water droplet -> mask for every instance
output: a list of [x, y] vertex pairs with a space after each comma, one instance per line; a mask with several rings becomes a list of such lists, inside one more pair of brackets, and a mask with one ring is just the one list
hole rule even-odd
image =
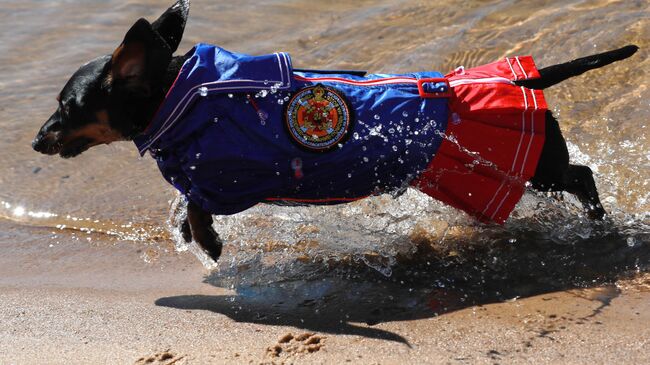
[[351, 178], [353, 176], [351, 175], [353, 174], [349, 173], [347, 174], [348, 178]]
[[279, 176], [280, 174], [280, 172], [278, 171], [276, 171], [276, 175]]
[[387, 131], [391, 134], [394, 134], [395, 130], [394, 128], [391, 128]]
[[417, 123], [417, 121], [418, 123], [420, 119], [417, 117], [413, 120]]
[[199, 90], [199, 94], [203, 97], [207, 96], [208, 94], [208, 88], [206, 87], [200, 87]]
[[634, 237], [628, 237], [626, 240], [628, 246], [630, 247], [634, 247], [636, 243], [636, 241]]
[[280, 98], [280, 99], [277, 100], [277, 102], [279, 105], [283, 105], [284, 104], [284, 100]]
[[353, 138], [356, 140], [360, 139], [359, 138], [359, 134], [356, 132], [353, 133]]
[[191, 170], [196, 170], [196, 166], [193, 165], [191, 166], [190, 167]]
[[395, 151], [395, 153], [398, 149], [399, 148], [395, 145], [392, 146], [393, 151]]
[[219, 119], [218, 117], [214, 117], [213, 121], [214, 123], [218, 123]]
[[452, 123], [457, 124], [459, 124], [461, 120], [460, 116], [456, 113], [452, 113]]
[[274, 83], [270, 88], [270, 93], [273, 94], [277, 93], [278, 89], [283, 85], [280, 83]]
[[364, 162], [368, 162], [370, 160], [368, 158], [364, 156], [363, 159]]
[[269, 116], [268, 113], [263, 110], [259, 109], [257, 113], [260, 120], [261, 125], [265, 125], [267, 120]]
[[255, 97], [260, 98], [264, 98], [268, 95], [269, 91], [267, 90], [260, 90], [255, 96]]
[[199, 159], [201, 155], [201, 153], [196, 153], [195, 157], [197, 158], [195, 159]]
[[362, 146], [362, 150], [365, 151], [367, 151], [367, 146]]
[[227, 94], [228, 98], [232, 98], [235, 96], [231, 93]]
[[380, 116], [376, 114], [375, 113], [374, 118], [375, 120], [379, 120], [380, 118]]
[[406, 118], [407, 116], [408, 118], [408, 112], [404, 111], [402, 114], [402, 116]]

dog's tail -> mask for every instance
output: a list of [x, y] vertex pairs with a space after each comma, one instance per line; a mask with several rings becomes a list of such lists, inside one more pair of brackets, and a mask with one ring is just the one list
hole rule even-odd
[[633, 55], [639, 48], [637, 45], [627, 45], [627, 46], [614, 50], [574, 60], [569, 62], [548, 67], [539, 70], [541, 77], [537, 79], [513, 81], [518, 85], [533, 89], [544, 89], [554, 85], [572, 77], [580, 75], [590, 70], [602, 67], [617, 61], [625, 59]]

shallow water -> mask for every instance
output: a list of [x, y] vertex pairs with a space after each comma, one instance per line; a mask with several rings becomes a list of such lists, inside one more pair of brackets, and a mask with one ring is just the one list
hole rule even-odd
[[[548, 103], [559, 118], [574, 162], [592, 167], [609, 220], [597, 224], [587, 220], [574, 197], [528, 193], [504, 227], [485, 226], [412, 190], [397, 199], [383, 196], [336, 207], [290, 208], [259, 206], [239, 215], [217, 218], [215, 226], [228, 244], [217, 266], [198, 255], [215, 272], [205, 280], [216, 285], [237, 287], [243, 295], [287, 296], [284, 287], [318, 297], [330, 292], [339, 295], [354, 287], [368, 299], [393, 293], [407, 299], [412, 291], [434, 292], [451, 286], [461, 296], [471, 292], [475, 301], [493, 300], [614, 281], [631, 274], [648, 271], [650, 263], [650, 147], [647, 128], [650, 115], [649, 65], [650, 15], [646, 1], [338, 1], [322, 2], [277, 0], [261, 3], [254, 1], [228, 2], [194, 1], [181, 50], [188, 50], [195, 42], [211, 42], [237, 52], [259, 54], [281, 50], [291, 52], [295, 67], [364, 69], [377, 72], [403, 72], [434, 69], [444, 72], [461, 65], [472, 67], [509, 55], [533, 54], [540, 67], [634, 43], [642, 48], [634, 57], [547, 90]], [[31, 235], [26, 226], [50, 227], [53, 246], [63, 239], [92, 239], [109, 244], [122, 243], [151, 246], [174, 244], [179, 251], [188, 249], [167, 226], [167, 207], [174, 195], [149, 157], [140, 158], [131, 142], [97, 147], [70, 161], [33, 152], [29, 142], [56, 106], [55, 96], [76, 67], [115, 48], [132, 22], [142, 16], [152, 19], [165, 9], [158, 1], [5, 1], [0, 4], [0, 131], [0, 219], [10, 222], [16, 241]], [[260, 291], [258, 284], [267, 285], [269, 292]]]

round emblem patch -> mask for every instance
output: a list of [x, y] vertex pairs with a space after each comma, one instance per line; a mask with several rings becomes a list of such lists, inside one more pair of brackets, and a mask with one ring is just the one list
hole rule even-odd
[[286, 125], [291, 136], [299, 145], [308, 149], [318, 151], [325, 151], [337, 145], [347, 136], [351, 123], [350, 110], [344, 97], [335, 89], [320, 85], [303, 88], [295, 94], [288, 103], [285, 115]]

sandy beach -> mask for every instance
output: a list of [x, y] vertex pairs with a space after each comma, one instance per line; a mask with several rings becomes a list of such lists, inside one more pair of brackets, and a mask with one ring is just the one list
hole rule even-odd
[[[206, 271], [192, 254], [168, 252], [163, 248], [152, 263], [143, 262], [141, 248], [125, 243], [89, 247], [87, 243], [72, 240], [49, 248], [48, 230], [33, 228], [31, 234], [33, 242], [15, 242], [5, 235], [0, 238], [3, 254], [0, 258], [0, 356], [2, 364], [242, 364], [283, 363], [328, 364], [351, 363], [376, 364], [518, 363], [571, 364], [622, 363], [650, 363], [650, 278], [647, 274], [605, 286], [548, 293], [491, 304], [472, 306], [410, 320], [390, 320], [396, 317], [389, 313], [370, 324], [346, 319], [346, 313], [364, 313], [351, 302], [346, 302], [324, 315], [297, 306], [280, 308], [277, 303], [241, 298], [231, 290], [218, 288], [203, 282]], [[297, 304], [307, 298], [292, 298]]]

